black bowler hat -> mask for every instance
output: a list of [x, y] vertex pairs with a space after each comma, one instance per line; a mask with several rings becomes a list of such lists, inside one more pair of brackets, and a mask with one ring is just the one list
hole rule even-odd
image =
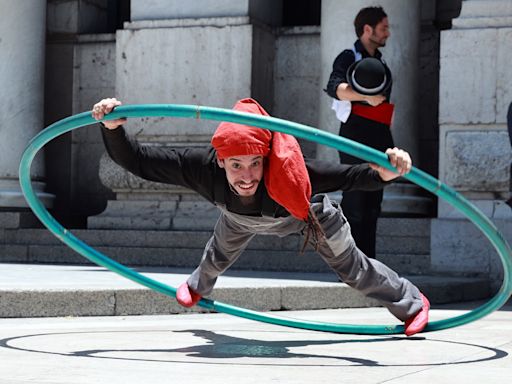
[[380, 60], [370, 57], [355, 62], [348, 68], [347, 75], [347, 81], [354, 91], [360, 94], [370, 96], [382, 94], [392, 85], [392, 76], [390, 71]]

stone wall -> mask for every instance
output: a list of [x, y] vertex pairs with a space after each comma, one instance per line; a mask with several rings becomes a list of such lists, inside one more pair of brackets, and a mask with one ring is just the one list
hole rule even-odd
[[[96, 35], [81, 35], [74, 48], [74, 58], [73, 107], [73, 114], [90, 111], [93, 105], [101, 98], [114, 96], [116, 92], [115, 88], [116, 66], [114, 65], [116, 54], [115, 36], [111, 34], [98, 34]], [[81, 208], [75, 210], [78, 215], [88, 215], [100, 213], [105, 207], [105, 201], [112, 196], [112, 192], [101, 183], [99, 177], [99, 165], [101, 156], [105, 150], [99, 127], [96, 124], [73, 131], [71, 147], [74, 170], [72, 201]]]
[[[126, 104], [145, 103], [160, 103], [195, 104], [230, 108], [235, 100], [251, 95], [260, 101], [274, 116], [316, 126], [317, 114], [316, 92], [319, 86], [318, 49], [319, 31], [316, 27], [271, 30], [261, 25], [244, 24], [248, 20], [239, 17], [183, 21], [165, 20], [147, 22], [133, 22], [117, 34], [117, 70], [116, 93]], [[116, 192], [116, 200], [109, 201], [106, 210], [100, 215], [89, 217], [87, 225], [91, 228], [143, 228], [189, 230], [211, 229], [218, 215], [217, 210], [193, 193], [182, 188], [144, 181], [122, 170], [104, 155], [100, 167], [100, 177], [104, 185]], [[181, 119], [131, 119], [126, 128], [142, 141], [153, 145], [207, 145], [218, 122]], [[301, 143], [312, 157], [316, 147], [310, 143]], [[126, 76], [129, 74], [144, 73], [144, 76]], [[203, 215], [197, 217], [198, 209]], [[162, 73], [170, 74], [162, 78]]]
[[[441, 33], [439, 117], [440, 131], [439, 170], [440, 179], [461, 193], [495, 223], [508, 241], [512, 241], [512, 211], [503, 201], [508, 197], [509, 169], [512, 159], [512, 152], [506, 129], [506, 111], [512, 100], [512, 72], [509, 67], [512, 60], [512, 2], [504, 0], [469, 0], [463, 2], [461, 16], [453, 21], [453, 29]], [[443, 201], [439, 201], [438, 212], [439, 219], [433, 221], [431, 247], [433, 268], [442, 271], [458, 271], [465, 274], [488, 274], [496, 284], [500, 282], [499, 259], [487, 240], [463, 217], [462, 213]]]
[[[507, 213], [502, 203], [508, 191], [509, 167], [512, 157], [512, 153], [508, 140], [506, 128], [506, 115], [508, 107], [512, 100], [512, 74], [509, 63], [512, 62], [512, 2], [501, 0], [473, 0], [463, 2], [461, 18], [454, 20], [454, 29], [441, 33], [441, 60], [439, 110], [440, 138], [440, 178], [464, 193], [489, 217], [500, 217]], [[439, 217], [461, 217], [455, 211], [441, 201], [439, 207]]]
[[[45, 85], [45, 125], [51, 124], [58, 120], [90, 109], [92, 104], [100, 98], [115, 95], [115, 35], [102, 33], [108, 29], [107, 20], [107, 0], [48, 0], [47, 5], [48, 15], [46, 24], [47, 32]], [[98, 128], [91, 126], [76, 130], [56, 138], [45, 147], [48, 189], [56, 195], [53, 214], [66, 225], [83, 226], [87, 215], [96, 214], [102, 211], [106, 204], [106, 199], [113, 194], [99, 182], [99, 159], [104, 150]]]
[[[207, 105], [230, 108], [234, 100], [251, 95], [256, 98], [275, 116], [324, 129], [319, 122], [321, 105], [331, 103], [322, 90], [321, 37], [321, 26], [277, 28], [249, 21], [257, 18], [247, 9], [229, 17], [218, 17], [220, 8], [210, 8], [207, 18], [184, 19], [172, 14], [176, 9], [171, 7], [146, 19], [148, 10], [143, 10], [138, 2], [132, 2], [132, 21], [116, 34], [82, 35], [64, 45], [62, 41], [50, 43], [49, 48], [55, 47], [51, 65], [58, 74], [64, 73], [72, 85], [67, 96], [60, 88], [47, 96], [48, 101], [58, 97], [64, 105], [71, 102], [54, 120], [86, 110], [99, 98], [115, 95], [126, 104], [141, 103], [178, 103]], [[98, 166], [102, 145], [98, 132], [93, 127], [74, 131], [70, 138], [62, 138], [66, 143], [52, 146], [52, 170], [58, 162], [63, 165], [68, 182], [65, 186], [57, 173], [51, 176], [62, 206], [72, 206], [78, 215], [94, 216], [101, 211], [113, 195], [111, 190], [125, 198], [141, 200], [143, 195], [129, 196], [137, 191], [151, 194], [151, 200], [193, 198], [182, 189], [166, 187], [167, 193], [162, 196], [162, 189], [135, 179], [128, 179], [107, 157]], [[425, 104], [420, 107], [419, 142], [429, 173], [436, 174], [437, 126], [437, 112], [432, 106], [437, 100], [436, 78], [439, 31], [431, 25], [433, 16], [422, 8], [422, 17], [419, 91]], [[141, 140], [150, 143], [171, 143], [175, 145], [203, 145], [207, 143], [217, 123], [184, 119], [133, 119], [126, 127]], [[396, 197], [405, 186], [397, 191], [388, 190], [385, 210], [396, 212], [400, 210]], [[419, 208], [414, 211], [425, 212], [430, 201], [412, 191]], [[315, 143], [300, 141], [307, 156], [316, 157], [317, 148]], [[264, 18], [269, 24], [277, 23], [268, 15]], [[355, 37], [350, 29], [350, 42]], [[415, 210], [410, 204], [405, 208]], [[92, 153], [94, 160], [87, 160]], [[119, 203], [110, 202], [109, 207]], [[67, 63], [64, 69], [61, 63]]]
[[[276, 56], [274, 74], [274, 104], [272, 109], [273, 116], [318, 128], [318, 92], [321, 86], [320, 81], [321, 70], [320, 65], [320, 28], [315, 26], [307, 27], [284, 28], [279, 31], [276, 40]], [[316, 143], [301, 141], [301, 145], [306, 156], [316, 157]]]

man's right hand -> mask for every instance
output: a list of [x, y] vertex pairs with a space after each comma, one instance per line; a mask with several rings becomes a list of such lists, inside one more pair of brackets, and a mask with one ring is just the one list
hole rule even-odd
[[364, 97], [364, 101], [365, 101], [372, 106], [377, 106], [384, 102], [386, 99], [387, 98], [383, 95], [378, 95], [370, 96], [366, 95], [362, 97]]
[[[102, 100], [95, 104], [92, 110], [92, 117], [97, 120], [101, 120], [116, 107], [122, 105], [121, 101], [120, 101], [115, 98], [107, 98]], [[112, 130], [117, 128], [127, 121], [126, 117], [114, 120], [104, 121], [103, 124], [106, 128]]]

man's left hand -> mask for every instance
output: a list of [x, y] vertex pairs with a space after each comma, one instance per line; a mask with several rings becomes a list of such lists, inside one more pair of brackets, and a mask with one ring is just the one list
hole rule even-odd
[[385, 153], [387, 154], [389, 160], [391, 165], [396, 168], [397, 172], [394, 172], [382, 167], [375, 164], [370, 164], [370, 167], [378, 172], [380, 176], [383, 181], [389, 181], [406, 174], [411, 171], [412, 165], [412, 161], [409, 153], [396, 147], [394, 148], [388, 148]]

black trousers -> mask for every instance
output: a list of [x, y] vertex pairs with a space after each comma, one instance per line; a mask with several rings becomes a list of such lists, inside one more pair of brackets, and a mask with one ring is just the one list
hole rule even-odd
[[[342, 209], [351, 227], [353, 237], [358, 248], [362, 250], [369, 258], [376, 258], [376, 237], [377, 221], [381, 211], [381, 205], [383, 197], [383, 190], [378, 191], [355, 191], [343, 192], [343, 198], [341, 204]], [[355, 115], [351, 115], [346, 122], [341, 124], [339, 135], [361, 143], [383, 152], [387, 149], [395, 146], [392, 137], [389, 126], [366, 119]], [[341, 163], [350, 164], [357, 164], [362, 163], [365, 161], [340, 152], [339, 154]]]
[[377, 191], [363, 191], [343, 192], [343, 198], [341, 204], [342, 209], [351, 227], [353, 237], [358, 248], [370, 258], [376, 258], [376, 241], [377, 221], [381, 211], [381, 206], [383, 195], [383, 190]]

